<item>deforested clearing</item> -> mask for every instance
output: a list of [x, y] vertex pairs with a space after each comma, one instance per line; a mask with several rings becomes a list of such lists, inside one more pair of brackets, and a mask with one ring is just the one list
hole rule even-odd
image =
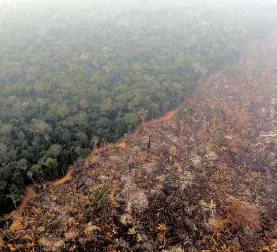
[[189, 100], [183, 104], [173, 117], [142, 124], [134, 135], [127, 136], [120, 142], [121, 146], [111, 145], [102, 151], [95, 151], [89, 156], [89, 160], [81, 160], [73, 165], [71, 179], [62, 183], [50, 184], [36, 188], [37, 194], [24, 209], [18, 230], [1, 230], [0, 246], [3, 250], [68, 251], [257, 251], [277, 251], [277, 220], [276, 121], [276, 114], [277, 87], [275, 74], [276, 68], [277, 32], [265, 39], [252, 42], [247, 47], [240, 63], [227, 67], [208, 78], [201, 81]]

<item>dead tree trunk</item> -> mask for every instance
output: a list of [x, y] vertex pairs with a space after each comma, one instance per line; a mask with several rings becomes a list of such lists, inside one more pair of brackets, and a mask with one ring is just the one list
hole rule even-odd
[[148, 148], [149, 150], [151, 147], [151, 141], [152, 135], [149, 135]]

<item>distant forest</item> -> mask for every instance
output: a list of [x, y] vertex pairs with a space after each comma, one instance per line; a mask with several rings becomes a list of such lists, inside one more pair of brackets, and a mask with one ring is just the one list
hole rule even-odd
[[277, 26], [276, 17], [277, 10], [262, 2], [254, 6], [248, 6], [241, 3], [235, 7], [223, 2], [216, 4], [204, 3], [200, 5], [169, 5], [150, 4], [143, 7], [134, 3], [122, 5], [107, 1], [106, 5], [95, 6], [95, 1], [54, 1], [24, 1], [20, 4], [3, 5], [0, 9], [0, 197], [0, 212], [10, 211], [18, 204], [27, 185], [52, 180], [65, 174], [69, 165], [79, 157], [85, 157], [96, 144], [101, 145], [108, 142], [114, 142], [126, 133], [134, 129], [140, 122], [138, 111], [143, 108], [148, 111], [148, 119], [161, 116], [167, 111], [174, 109], [188, 97], [198, 81], [225, 66], [239, 62], [241, 52], [248, 41], [264, 37]]

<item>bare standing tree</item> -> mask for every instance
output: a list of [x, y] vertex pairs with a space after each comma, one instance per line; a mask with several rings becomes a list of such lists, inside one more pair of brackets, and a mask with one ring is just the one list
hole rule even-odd
[[144, 124], [146, 117], [147, 119], [148, 114], [148, 110], [146, 110], [143, 108], [141, 108], [139, 112], [138, 113], [138, 114], [142, 120], [142, 124]]
[[152, 135], [150, 133], [149, 138], [148, 145], [148, 149], [152, 148], [151, 147], [151, 141]]

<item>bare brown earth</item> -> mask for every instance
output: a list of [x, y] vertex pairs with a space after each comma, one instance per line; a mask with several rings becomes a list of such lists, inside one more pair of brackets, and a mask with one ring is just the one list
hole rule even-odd
[[[23, 227], [22, 221], [23, 219], [23, 212], [27, 206], [29, 201], [36, 197], [36, 195], [35, 191], [33, 187], [28, 187], [26, 191], [25, 195], [18, 209], [7, 216], [4, 218], [7, 219], [11, 217], [13, 218], [13, 221], [9, 228], [9, 230], [13, 232], [19, 230], [21, 230]], [[55, 181], [48, 182], [47, 185], [56, 186], [62, 184], [63, 184], [68, 181], [71, 180], [72, 177], [73, 167], [69, 168], [67, 173], [63, 178], [55, 180]]]
[[[0, 231], [0, 250], [37, 251], [199, 251], [277, 251], [277, 148], [277, 32], [265, 40], [254, 42], [249, 45], [240, 64], [226, 68], [199, 84], [192, 98], [184, 104], [172, 120], [162, 120], [142, 125], [135, 134], [124, 139], [120, 143], [93, 153], [87, 161], [81, 161], [73, 166], [70, 180], [42, 187], [35, 198], [30, 201], [22, 213], [19, 228]], [[151, 134], [151, 150], [147, 149]]]

